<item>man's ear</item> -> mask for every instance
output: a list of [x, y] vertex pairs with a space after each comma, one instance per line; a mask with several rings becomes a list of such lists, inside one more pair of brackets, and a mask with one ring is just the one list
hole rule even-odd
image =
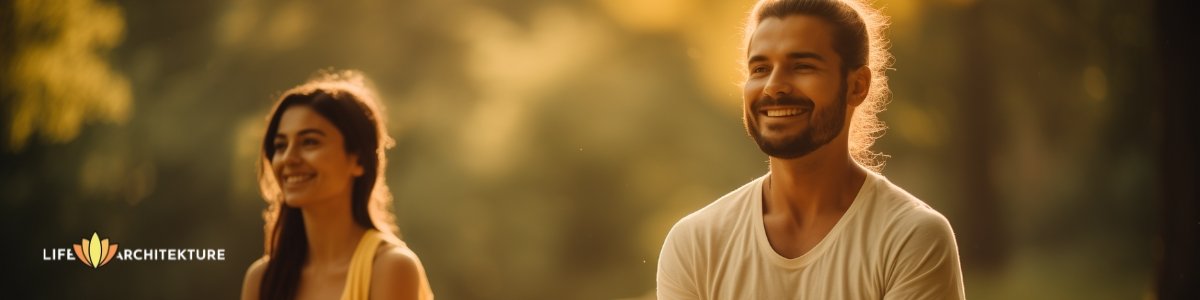
[[872, 77], [872, 73], [869, 67], [865, 66], [862, 66], [850, 72], [848, 72], [846, 80], [847, 84], [847, 101], [849, 106], [858, 106], [864, 101], [870, 89]]
[[353, 165], [353, 167], [351, 171], [351, 172], [354, 177], [359, 177], [363, 175], [364, 171], [364, 169], [359, 161], [358, 156], [354, 154], [350, 155], [349, 156], [350, 161]]

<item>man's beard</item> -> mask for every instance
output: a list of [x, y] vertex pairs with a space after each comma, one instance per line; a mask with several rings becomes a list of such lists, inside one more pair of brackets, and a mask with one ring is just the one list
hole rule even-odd
[[[754, 140], [762, 152], [772, 157], [787, 159], [795, 158], [804, 156], [827, 144], [837, 137], [845, 123], [845, 113], [847, 109], [846, 96], [846, 83], [844, 78], [840, 84], [837, 101], [827, 108], [817, 110], [811, 99], [798, 97], [787, 96], [780, 98], [772, 98], [757, 100], [744, 115], [744, 122], [749, 134]], [[762, 130], [758, 121], [760, 108], [765, 105], [788, 105], [805, 106], [811, 108], [809, 123], [799, 134], [784, 137], [774, 140], [767, 140], [762, 137]]]

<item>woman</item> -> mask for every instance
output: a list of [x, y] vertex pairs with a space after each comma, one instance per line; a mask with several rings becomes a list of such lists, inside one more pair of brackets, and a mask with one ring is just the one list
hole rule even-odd
[[245, 277], [241, 299], [433, 299], [423, 268], [415, 254], [395, 236], [394, 218], [390, 212], [391, 195], [383, 179], [386, 162], [384, 149], [391, 146], [379, 103], [358, 72], [346, 71], [328, 74], [285, 92], [270, 115], [263, 141], [259, 172], [260, 189], [269, 205], [265, 213], [265, 255], [250, 266]]

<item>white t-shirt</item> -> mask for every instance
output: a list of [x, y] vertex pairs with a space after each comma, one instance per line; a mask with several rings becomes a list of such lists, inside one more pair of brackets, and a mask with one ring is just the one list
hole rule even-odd
[[952, 228], [944, 216], [878, 174], [869, 173], [853, 202], [829, 233], [813, 248], [800, 257], [788, 259], [774, 251], [767, 238], [762, 217], [762, 183], [769, 174], [747, 184], [677, 222], [668, 235], [660, 253], [657, 276], [657, 294], [659, 300], [676, 299], [965, 299], [957, 248]]

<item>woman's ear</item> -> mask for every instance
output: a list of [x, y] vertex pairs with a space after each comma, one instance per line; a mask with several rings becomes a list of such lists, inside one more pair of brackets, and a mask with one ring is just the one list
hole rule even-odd
[[858, 106], [864, 101], [869, 91], [871, 85], [872, 75], [870, 68], [866, 66], [862, 66], [855, 70], [850, 72], [848, 72], [846, 80], [848, 86], [847, 89], [847, 101], [850, 106]]

